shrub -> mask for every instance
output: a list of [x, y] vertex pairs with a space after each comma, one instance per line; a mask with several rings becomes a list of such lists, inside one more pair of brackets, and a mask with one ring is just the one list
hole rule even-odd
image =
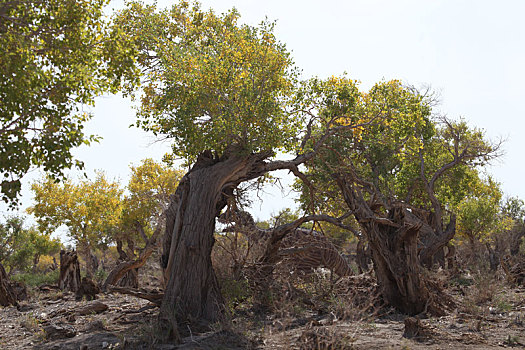
[[43, 284], [57, 284], [59, 277], [59, 269], [45, 273], [20, 273], [12, 276], [12, 280], [25, 283], [26, 285], [35, 287], [39, 286]]

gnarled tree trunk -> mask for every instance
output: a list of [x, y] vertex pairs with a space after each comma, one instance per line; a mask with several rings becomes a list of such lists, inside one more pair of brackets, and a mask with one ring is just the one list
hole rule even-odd
[[164, 338], [177, 338], [177, 322], [198, 322], [204, 325], [219, 320], [224, 309], [224, 303], [211, 262], [211, 253], [214, 242], [214, 236], [216, 218], [227, 203], [227, 199], [233, 194], [233, 190], [242, 182], [258, 177], [265, 172], [263, 160], [272, 154], [268, 153], [252, 154], [245, 155], [234, 153], [230, 155], [226, 152], [223, 157], [212, 156], [211, 152], [203, 152], [193, 167], [181, 180], [167, 214], [167, 221], [162, 262], [166, 287], [159, 318]]
[[78, 259], [77, 251], [67, 251], [61, 250], [60, 255], [60, 264], [59, 287], [61, 290], [66, 291], [76, 292], [79, 290], [81, 282], [80, 273], [80, 267]]
[[[386, 216], [374, 212], [358, 190], [353, 187], [352, 183], [341, 177], [335, 178], [342, 191], [345, 201], [365, 233], [367, 237], [371, 251], [374, 268], [382, 296], [387, 303], [404, 313], [415, 315], [427, 310], [435, 314], [443, 314], [439, 298], [433, 298], [434, 291], [429, 280], [424, 277], [418, 251], [418, 238], [422, 230], [429, 229], [428, 225], [407, 209], [400, 206], [395, 206], [389, 209]], [[429, 243], [427, 247], [428, 251], [422, 253], [426, 256], [430, 256], [448, 242], [440, 235], [439, 238]]]

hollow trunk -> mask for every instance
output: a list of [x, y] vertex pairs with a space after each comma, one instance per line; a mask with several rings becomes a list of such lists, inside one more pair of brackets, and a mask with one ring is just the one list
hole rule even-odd
[[211, 262], [211, 253], [214, 242], [215, 222], [237, 185], [258, 176], [264, 159], [271, 154], [227, 155], [220, 158], [212, 156], [210, 151], [200, 155], [192, 169], [186, 174], [180, 182], [167, 214], [167, 221], [164, 248], [170, 250], [164, 251], [162, 259], [166, 284], [165, 293], [160, 312], [159, 319], [164, 338], [178, 339], [177, 322], [190, 322], [197, 325], [207, 325], [220, 319], [224, 308], [224, 303]]
[[78, 260], [78, 256], [76, 251], [67, 251], [61, 250], [60, 255], [60, 264], [59, 287], [61, 290], [66, 291], [77, 292], [80, 287], [81, 282], [80, 273], [80, 266]]
[[8, 280], [7, 273], [1, 263], [0, 265], [0, 305], [3, 306], [16, 305], [17, 301], [16, 293], [11, 285]]

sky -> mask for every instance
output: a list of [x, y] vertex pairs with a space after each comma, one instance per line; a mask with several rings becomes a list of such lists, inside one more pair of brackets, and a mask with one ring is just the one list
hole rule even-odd
[[[380, 80], [401, 79], [404, 83], [416, 86], [430, 86], [440, 94], [440, 104], [435, 109], [451, 118], [462, 117], [472, 125], [484, 129], [490, 139], [504, 138], [504, 156], [487, 169], [500, 182], [505, 193], [525, 199], [525, 187], [522, 179], [525, 169], [522, 154], [525, 150], [525, 138], [522, 134], [525, 128], [525, 24], [522, 17], [525, 12], [525, 1], [517, 1], [362, 0], [316, 0], [207, 0], [201, 1], [203, 8], [213, 8], [218, 14], [234, 7], [241, 13], [241, 22], [256, 25], [266, 18], [277, 21], [276, 34], [291, 52], [297, 66], [302, 69], [304, 79], [315, 75], [322, 78], [340, 75], [346, 72], [350, 78], [359, 80], [364, 91]], [[92, 120], [86, 125], [86, 131], [103, 137], [99, 144], [78, 149], [75, 154], [85, 162], [87, 175], [92, 176], [95, 169], [103, 169], [109, 177], [118, 179], [125, 183], [129, 178], [129, 165], [148, 157], [160, 160], [163, 154], [169, 151], [169, 142], [159, 143], [150, 135], [138, 129], [127, 127], [134, 122], [134, 113], [130, 101], [118, 96], [104, 96], [97, 99]], [[261, 201], [254, 203], [254, 216], [264, 219], [283, 208], [294, 205], [293, 196], [276, 188], [268, 188]], [[31, 205], [30, 182], [42, 175], [38, 171], [34, 171], [24, 179], [21, 212]], [[113, 0], [109, 7], [117, 9], [122, 8], [123, 0]], [[174, 1], [158, 0], [159, 7], [170, 6]], [[292, 179], [282, 172], [285, 187]], [[1, 206], [0, 213], [8, 214], [6, 207]]]

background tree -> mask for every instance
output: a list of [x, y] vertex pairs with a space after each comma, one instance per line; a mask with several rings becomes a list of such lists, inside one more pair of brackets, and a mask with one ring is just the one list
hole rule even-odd
[[86, 262], [86, 275], [92, 277], [94, 270], [92, 251], [99, 244], [109, 242], [114, 229], [119, 223], [122, 207], [122, 190], [117, 182], [109, 182], [103, 173], [99, 172], [93, 181], [87, 179], [75, 184], [70, 179], [61, 184], [57, 183], [53, 179], [47, 178], [33, 184], [32, 188], [35, 204], [27, 210], [34, 215], [42, 232], [48, 233], [53, 232], [63, 224], [68, 228], [67, 234], [75, 243]]
[[132, 172], [130, 181], [127, 187], [128, 193], [123, 200], [121, 222], [113, 237], [116, 243], [120, 262], [109, 275], [104, 284], [105, 288], [111, 284], [115, 284], [128, 273], [133, 273], [120, 285], [138, 287], [137, 270], [144, 265], [149, 257], [158, 246], [158, 238], [164, 227], [164, 213], [168, 208], [171, 195], [174, 193], [183, 172], [155, 162], [151, 159], [144, 159], [140, 165], [131, 167]]
[[503, 256], [506, 244], [504, 244], [502, 234], [510, 229], [513, 223], [512, 219], [504, 213], [501, 206], [502, 192], [498, 183], [489, 177], [473, 189], [472, 193], [460, 202], [457, 209], [458, 215], [458, 222], [457, 226], [458, 238], [467, 240], [470, 247], [472, 262], [480, 263], [480, 254], [477, 247], [480, 243], [485, 246], [489, 255], [490, 269], [495, 270], [499, 264], [499, 258]]
[[[502, 211], [505, 216], [510, 218], [513, 222], [513, 225], [510, 231], [510, 255], [517, 255], [520, 251], [521, 246], [525, 247], [525, 241], [523, 237], [525, 237], [525, 204], [521, 198], [515, 197], [508, 197], [502, 207]], [[525, 252], [524, 248], [522, 252]]]
[[375, 272], [384, 298], [389, 303], [403, 312], [417, 314], [429, 306], [431, 311], [440, 312], [439, 306], [428, 305], [433, 288], [421, 273], [420, 261], [430, 265], [435, 257], [455, 234], [455, 216], [447, 212], [448, 204], [458, 201], [468, 188], [469, 181], [477, 176], [475, 167], [488, 161], [496, 155], [498, 147], [485, 141], [481, 132], [468, 128], [464, 122], [453, 123], [443, 118], [439, 124], [431, 120], [431, 106], [426, 98], [410, 88], [405, 87], [398, 81], [382, 82], [373, 87], [368, 93], [358, 93], [354, 83], [350, 81], [332, 79], [325, 82], [312, 81], [326, 92], [322, 96], [332, 102], [320, 114], [341, 116], [341, 123], [354, 120], [371, 120], [371, 124], [365, 128], [342, 132], [329, 139], [317, 158], [308, 165], [310, 171], [304, 177], [308, 186], [304, 186], [303, 200], [305, 207], [322, 211], [328, 203], [344, 203], [366, 236], [371, 249]]
[[55, 255], [60, 251], [61, 245], [59, 239], [53, 239], [47, 234], [42, 233], [33, 227], [28, 228], [24, 227], [24, 218], [14, 216], [6, 219], [5, 223], [0, 223], [0, 262], [7, 270], [8, 276], [16, 271], [23, 272], [27, 272], [31, 270], [35, 270], [42, 255]]
[[103, 7], [110, 1], [104, 0], [79, 1], [75, 0], [54, 0], [38, 1], [12, 0], [0, 2], [0, 73], [0, 151], [1, 199], [14, 205], [21, 186], [20, 180], [32, 166], [42, 167], [53, 178], [61, 178], [63, 168], [83, 167], [82, 162], [75, 160], [71, 152], [74, 147], [94, 141], [95, 137], [84, 135], [83, 125], [90, 117], [83, 109], [82, 105], [93, 105], [94, 97], [105, 91], [116, 91], [119, 86], [119, 77], [130, 65], [132, 56], [126, 57], [128, 48], [119, 44], [120, 31], [116, 30], [109, 34], [108, 23], [104, 18]]

